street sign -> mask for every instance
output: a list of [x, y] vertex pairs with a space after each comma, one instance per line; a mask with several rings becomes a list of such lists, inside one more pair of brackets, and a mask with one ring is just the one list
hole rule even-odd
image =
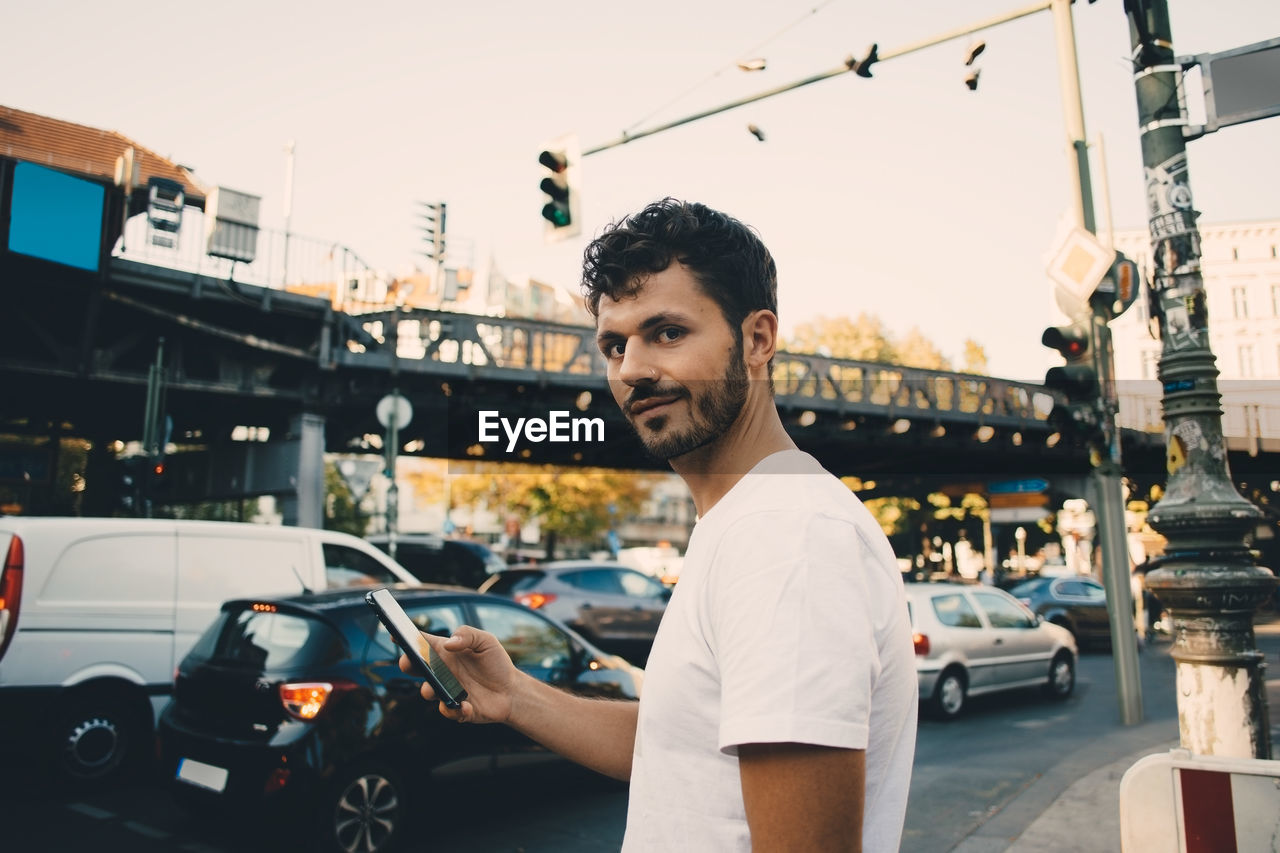
[[1010, 493], [998, 493], [989, 495], [988, 502], [989, 509], [999, 509], [1030, 507], [1047, 507], [1049, 500], [1048, 495], [1043, 492], [1014, 492]]
[[1199, 65], [1204, 89], [1206, 118], [1204, 126], [1187, 126], [1183, 132], [1185, 138], [1193, 139], [1227, 126], [1280, 115], [1280, 92], [1274, 84], [1280, 73], [1280, 37], [1216, 53], [1176, 58], [1183, 71]]
[[337, 464], [337, 469], [350, 489], [355, 500], [360, 501], [368, 491], [373, 478], [383, 467], [383, 463], [378, 460], [362, 459], [342, 459]]
[[1049, 481], [1039, 478], [1028, 478], [1028, 479], [992, 482], [987, 484], [987, 494], [1023, 493], [1044, 492], [1049, 486]]
[[1089, 299], [1110, 269], [1116, 258], [1116, 252], [1103, 245], [1093, 234], [1082, 228], [1077, 227], [1072, 229], [1055, 253], [1047, 268], [1047, 273], [1056, 283], [1055, 300], [1067, 316], [1074, 320], [1090, 316]]
[[989, 519], [992, 524], [1005, 523], [1034, 523], [1051, 514], [1047, 507], [1011, 507], [1009, 508], [994, 508], [989, 511]]
[[385, 428], [389, 429], [393, 428], [398, 429], [406, 427], [411, 421], [413, 412], [411, 404], [406, 398], [398, 394], [388, 394], [378, 402], [375, 411], [379, 423]]

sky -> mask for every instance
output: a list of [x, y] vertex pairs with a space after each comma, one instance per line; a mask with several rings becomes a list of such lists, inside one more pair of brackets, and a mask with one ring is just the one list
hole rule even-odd
[[[557, 243], [544, 241], [537, 155], [548, 141], [572, 132], [584, 149], [835, 68], [876, 42], [882, 53], [1024, 8], [1030, 0], [915, 0], [911, 2], [707, 0], [516, 2], [217, 2], [10, 3], [0, 35], [0, 104], [122, 133], [193, 169], [200, 180], [262, 196], [261, 226], [284, 227], [287, 142], [295, 143], [291, 231], [343, 243], [375, 267], [399, 272], [411, 264], [419, 244], [414, 202], [445, 200], [451, 239], [510, 276], [530, 275], [576, 294], [583, 247], [603, 226], [665, 195], [700, 201], [734, 215], [757, 230], [779, 263], [779, 319], [784, 333], [819, 316], [874, 314], [897, 336], [917, 328], [958, 365], [967, 338], [984, 346], [993, 375], [1038, 382], [1058, 357], [1038, 343], [1044, 326], [1059, 322], [1045, 266], [1073, 206], [1063, 102], [1051, 15], [1043, 12], [877, 64], [869, 80], [848, 73], [589, 156], [581, 161], [583, 235]], [[1128, 32], [1121, 0], [1073, 5], [1082, 96], [1100, 226], [1145, 227], [1144, 190]], [[1204, 222], [1280, 218], [1280, 118], [1231, 127], [1189, 143], [1189, 181]], [[1177, 55], [1215, 52], [1280, 36], [1280, 4], [1270, 0], [1168, 0]], [[977, 36], [986, 40], [976, 92], [964, 86], [966, 49]], [[742, 72], [738, 60], [766, 58], [764, 71]]]

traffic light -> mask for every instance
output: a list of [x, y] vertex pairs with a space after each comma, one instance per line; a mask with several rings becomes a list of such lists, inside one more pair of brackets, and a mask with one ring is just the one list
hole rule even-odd
[[117, 460], [115, 464], [114, 504], [117, 509], [129, 515], [138, 516], [142, 511], [151, 462], [146, 456], [132, 456]]
[[541, 216], [546, 223], [545, 238], [552, 242], [581, 234], [580, 207], [580, 191], [577, 178], [577, 167], [580, 157], [575, 137], [569, 135], [550, 143], [540, 154], [537, 161], [546, 169], [539, 185], [541, 191], [545, 196]]
[[173, 499], [173, 481], [166, 463], [163, 459], [151, 459], [148, 473], [147, 498], [152, 501], [168, 503]]
[[1117, 250], [1115, 260], [1108, 272], [1089, 299], [1090, 304], [1094, 311], [1102, 314], [1109, 319], [1116, 317], [1123, 313], [1134, 303], [1142, 289], [1142, 277], [1136, 263]]
[[1090, 329], [1083, 322], [1069, 325], [1046, 328], [1042, 336], [1042, 344], [1059, 352], [1066, 361], [1065, 365], [1052, 367], [1047, 371], [1044, 383], [1047, 388], [1057, 391], [1065, 396], [1066, 402], [1055, 405], [1049, 416], [1049, 423], [1065, 438], [1092, 443], [1098, 438], [1101, 424], [1099, 413], [1101, 386], [1095, 365]]
[[419, 253], [432, 260], [439, 262], [444, 261], [446, 250], [446, 227], [447, 205], [444, 201], [434, 203], [424, 202], [417, 202], [423, 209], [416, 214], [423, 219], [424, 223], [420, 226], [423, 236], [424, 248]]

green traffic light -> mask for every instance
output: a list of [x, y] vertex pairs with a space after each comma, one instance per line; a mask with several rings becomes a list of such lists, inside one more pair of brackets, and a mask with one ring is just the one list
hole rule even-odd
[[542, 217], [558, 228], [568, 226], [571, 222], [571, 216], [568, 207], [562, 204], [552, 202], [545, 205], [542, 210]]

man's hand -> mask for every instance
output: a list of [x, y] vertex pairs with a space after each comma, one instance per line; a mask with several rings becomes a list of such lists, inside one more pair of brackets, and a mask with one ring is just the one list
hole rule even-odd
[[[458, 710], [439, 702], [441, 715], [458, 722], [477, 723], [505, 723], [510, 719], [512, 710], [512, 692], [519, 674], [506, 651], [493, 635], [470, 626], [462, 626], [450, 637], [444, 638], [424, 633], [420, 635], [420, 645], [430, 644], [448, 668], [456, 677], [468, 694]], [[403, 653], [399, 659], [400, 670], [412, 674], [417, 671]], [[424, 681], [421, 688], [421, 695], [428, 700], [437, 698], [430, 684]], [[425, 646], [422, 655], [428, 657]]]
[[[587, 698], [551, 686], [519, 670], [493, 634], [463, 625], [449, 639], [422, 633], [420, 643], [431, 645], [468, 693], [458, 710], [439, 703], [440, 714], [452, 720], [473, 723], [505, 723], [562, 756], [619, 780], [629, 779], [636, 732], [638, 702]], [[398, 667], [407, 674], [415, 672], [407, 657], [401, 655]], [[423, 683], [421, 693], [428, 701], [437, 698], [429, 684]]]
[[795, 743], [745, 744], [739, 747], [739, 766], [744, 805], [754, 853], [800, 850], [827, 853], [838, 851], [860, 851], [865, 789], [865, 751], [824, 747]]

